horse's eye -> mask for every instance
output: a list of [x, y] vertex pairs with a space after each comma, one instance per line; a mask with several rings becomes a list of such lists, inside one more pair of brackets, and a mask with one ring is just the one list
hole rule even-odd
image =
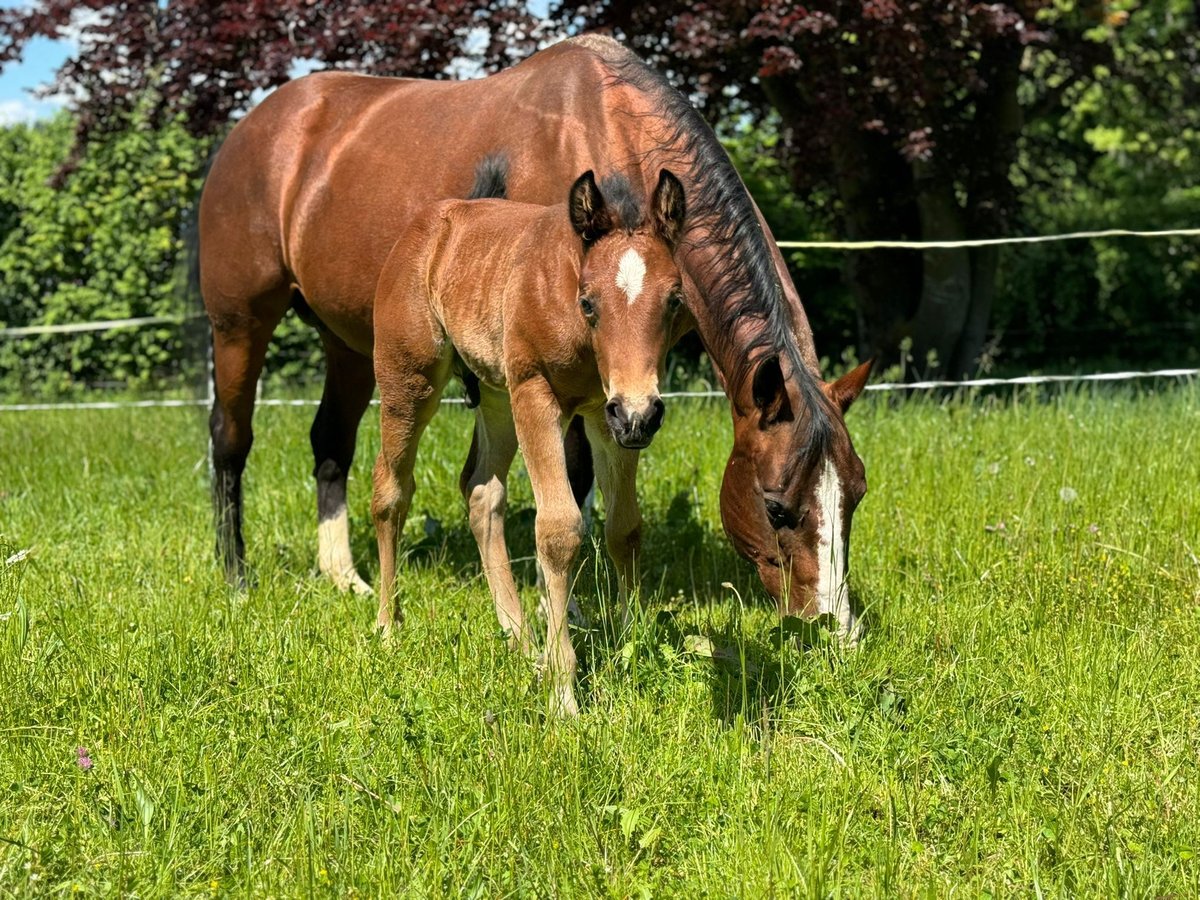
[[675, 289], [669, 296], [668, 301], [669, 310], [673, 313], [678, 311], [683, 304], [683, 297], [682, 293], [679, 289]]
[[773, 528], [780, 529], [791, 526], [794, 522], [794, 518], [782, 504], [776, 500], [767, 498], [765, 501], [765, 506], [768, 518]]
[[580, 308], [583, 314], [588, 321], [593, 324], [596, 318], [596, 311], [594, 302], [586, 295], [579, 298], [579, 302]]

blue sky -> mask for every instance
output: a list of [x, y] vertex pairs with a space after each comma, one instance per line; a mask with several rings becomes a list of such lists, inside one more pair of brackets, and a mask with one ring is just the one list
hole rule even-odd
[[[26, 121], [49, 114], [62, 105], [57, 102], [36, 99], [31, 93], [32, 89], [50, 83], [56, 70], [66, 58], [70, 49], [70, 42], [38, 39], [28, 45], [21, 63], [7, 65], [0, 74], [0, 125], [20, 121]], [[0, 0], [0, 7], [12, 8], [24, 5], [23, 0]]]

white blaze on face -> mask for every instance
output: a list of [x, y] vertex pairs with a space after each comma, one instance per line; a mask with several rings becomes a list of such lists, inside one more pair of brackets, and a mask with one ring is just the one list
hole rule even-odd
[[632, 305], [641, 293], [646, 272], [646, 267], [643, 259], [637, 251], [630, 247], [621, 258], [615, 280], [616, 286], [626, 294], [628, 304]]
[[821, 519], [818, 535], [819, 578], [818, 583], [818, 615], [831, 614], [838, 620], [840, 635], [852, 644], [857, 642], [859, 635], [858, 624], [850, 606], [846, 569], [846, 536], [843, 532], [843, 492], [840, 478], [832, 460], [827, 457], [816, 488], [816, 497]]

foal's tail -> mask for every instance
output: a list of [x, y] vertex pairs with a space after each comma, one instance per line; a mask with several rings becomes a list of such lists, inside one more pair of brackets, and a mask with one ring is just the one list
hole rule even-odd
[[476, 166], [474, 184], [466, 199], [470, 200], [483, 199], [506, 199], [509, 173], [509, 159], [504, 153], [498, 152], [487, 155]]

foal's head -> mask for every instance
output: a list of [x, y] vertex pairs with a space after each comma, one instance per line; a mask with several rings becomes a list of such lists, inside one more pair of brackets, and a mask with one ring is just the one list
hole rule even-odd
[[686, 218], [683, 186], [673, 174], [663, 169], [647, 211], [642, 208], [623, 176], [605, 178], [603, 192], [590, 170], [577, 179], [569, 194], [570, 221], [585, 244], [579, 284], [578, 311], [590, 329], [591, 343], [606, 398], [606, 420], [616, 442], [629, 450], [646, 447], [663, 422], [664, 406], [657, 386], [668, 350], [678, 334], [683, 296], [680, 272], [672, 259]]

